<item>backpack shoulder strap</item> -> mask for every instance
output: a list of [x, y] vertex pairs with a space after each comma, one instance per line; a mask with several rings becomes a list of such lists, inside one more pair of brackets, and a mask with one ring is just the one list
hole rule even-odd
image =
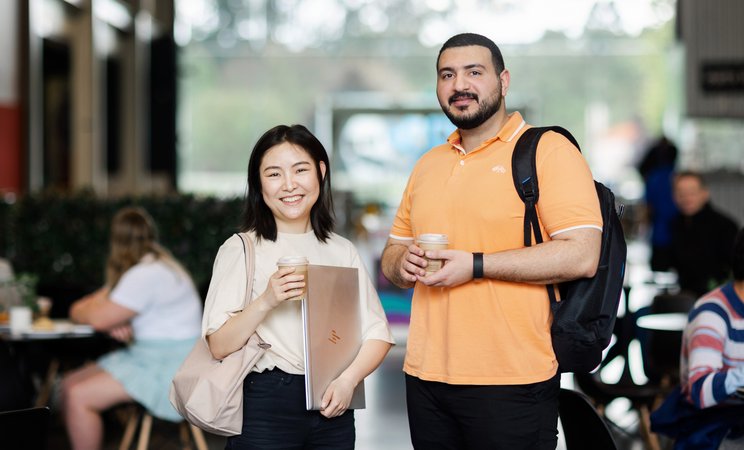
[[526, 130], [520, 137], [515, 146], [512, 156], [512, 172], [515, 188], [520, 198], [525, 204], [524, 237], [524, 246], [531, 246], [532, 231], [534, 231], [536, 243], [542, 243], [542, 238], [539, 228], [536, 206], [539, 199], [539, 185], [536, 168], [536, 152], [538, 143], [541, 137], [545, 132], [552, 131], [559, 133], [567, 138], [580, 151], [578, 143], [568, 130], [558, 126], [549, 127], [533, 127]]
[[[536, 206], [539, 199], [539, 186], [536, 167], [536, 156], [537, 146], [541, 137], [545, 132], [552, 131], [559, 133], [567, 138], [580, 151], [578, 143], [568, 130], [558, 126], [549, 127], [533, 127], [526, 130], [520, 137], [516, 144], [512, 156], [512, 172], [515, 188], [520, 198], [525, 203], [524, 223], [524, 247], [532, 246], [532, 236], [534, 232], [536, 244], [542, 243], [543, 239], [540, 229]], [[553, 286], [548, 284], [547, 289], [552, 306], [557, 303]]]
[[537, 243], [542, 242], [536, 210], [536, 205], [539, 198], [539, 189], [536, 168], [536, 150], [540, 137], [544, 132], [544, 128], [534, 127], [528, 129], [521, 135], [516, 144], [512, 156], [512, 175], [515, 188], [520, 198], [525, 203], [524, 224], [524, 247], [532, 246], [532, 230], [535, 230], [535, 238]]

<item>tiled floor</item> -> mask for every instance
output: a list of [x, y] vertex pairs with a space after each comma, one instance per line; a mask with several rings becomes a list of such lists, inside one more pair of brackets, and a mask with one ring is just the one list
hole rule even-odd
[[402, 368], [405, 351], [405, 345], [406, 327], [394, 327], [394, 335], [397, 345], [391, 349], [382, 365], [365, 381], [365, 392], [367, 400], [367, 409], [355, 411], [357, 438], [356, 450], [407, 450], [412, 449], [408, 428], [405, 399], [405, 383]]

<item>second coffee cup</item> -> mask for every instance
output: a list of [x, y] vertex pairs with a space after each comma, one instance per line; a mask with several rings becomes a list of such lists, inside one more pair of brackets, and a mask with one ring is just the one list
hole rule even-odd
[[308, 266], [309, 262], [307, 257], [303, 256], [286, 256], [279, 259], [277, 263], [278, 268], [289, 267], [294, 267], [295, 269], [294, 275], [303, 275], [305, 284], [300, 295], [289, 299], [290, 300], [301, 300], [306, 297], [307, 287], [308, 278], [307, 280]]
[[[417, 246], [426, 251], [429, 250], [444, 250], [448, 248], [448, 236], [445, 234], [422, 234], [417, 237], [416, 242]], [[428, 263], [426, 269], [425, 267], [426, 272], [434, 272], [442, 268], [443, 264], [443, 260], [439, 259], [432, 259], [426, 258]]]

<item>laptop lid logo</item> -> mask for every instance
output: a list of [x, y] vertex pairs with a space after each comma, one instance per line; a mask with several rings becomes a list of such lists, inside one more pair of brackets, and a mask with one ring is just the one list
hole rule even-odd
[[331, 330], [330, 337], [328, 337], [328, 339], [331, 343], [336, 344], [341, 340], [341, 337], [337, 334], [336, 330]]

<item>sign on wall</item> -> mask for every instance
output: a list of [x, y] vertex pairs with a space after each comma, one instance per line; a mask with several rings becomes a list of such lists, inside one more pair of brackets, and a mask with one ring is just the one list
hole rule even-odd
[[679, 17], [681, 36], [685, 48], [686, 60], [686, 85], [687, 115], [697, 117], [744, 118], [744, 27], [741, 23], [744, 19], [744, 3], [740, 0], [680, 0]]

